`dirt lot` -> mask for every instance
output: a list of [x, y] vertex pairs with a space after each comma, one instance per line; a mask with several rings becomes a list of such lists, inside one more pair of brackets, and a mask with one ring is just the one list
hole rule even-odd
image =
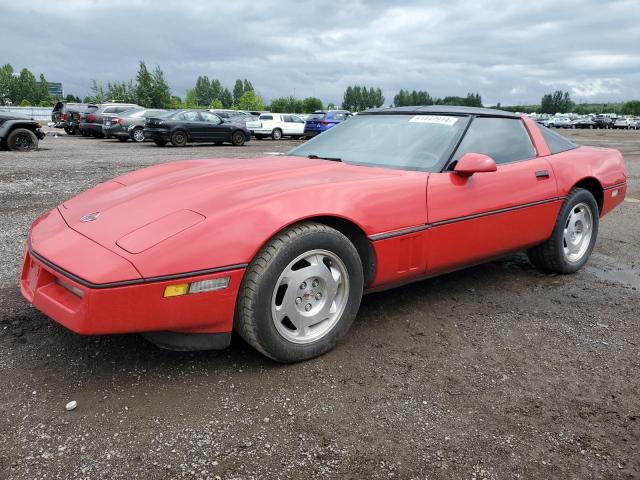
[[[366, 296], [351, 333], [333, 352], [307, 363], [284, 366], [269, 361], [238, 340], [226, 351], [185, 354], [161, 351], [136, 336], [80, 337], [56, 325], [22, 301], [17, 284], [21, 253], [30, 222], [38, 215], [92, 185], [132, 169], [178, 159], [228, 156], [249, 157], [268, 151], [287, 151], [295, 142], [252, 141], [244, 148], [201, 146], [178, 149], [63, 136], [45, 138], [39, 151], [28, 154], [0, 153], [0, 478], [165, 479], [169, 478], [276, 479], [300, 478], [503, 479], [507, 478], [610, 479], [640, 478], [640, 202], [631, 201], [640, 197], [640, 131], [570, 131], [565, 133], [581, 144], [618, 147], [625, 155], [631, 176], [629, 200], [602, 221], [597, 248], [587, 268], [572, 276], [542, 275], [519, 255], [387, 292]], [[69, 400], [79, 402], [76, 411], [64, 411]]]

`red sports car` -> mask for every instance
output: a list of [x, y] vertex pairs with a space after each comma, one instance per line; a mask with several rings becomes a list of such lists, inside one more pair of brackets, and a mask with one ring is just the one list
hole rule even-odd
[[162, 347], [176, 349], [221, 348], [228, 345], [233, 329], [261, 353], [281, 362], [301, 361], [328, 352], [347, 331], [355, 318], [363, 294], [433, 276], [525, 249], [534, 265], [551, 272], [572, 273], [584, 266], [596, 242], [599, 219], [619, 204], [625, 196], [627, 178], [623, 158], [617, 150], [579, 146], [527, 118], [498, 110], [457, 107], [404, 107], [368, 110], [282, 155], [245, 160], [231, 159], [193, 160], [158, 165], [120, 176], [73, 198], [34, 221], [24, 258], [20, 289], [27, 300], [56, 321], [79, 334], [140, 333]]

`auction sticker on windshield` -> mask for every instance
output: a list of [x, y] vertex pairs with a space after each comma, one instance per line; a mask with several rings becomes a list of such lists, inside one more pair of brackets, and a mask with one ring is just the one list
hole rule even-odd
[[450, 116], [426, 115], [415, 115], [408, 121], [415, 123], [424, 123], [439, 124], [443, 125], [452, 126], [457, 122], [458, 118]]

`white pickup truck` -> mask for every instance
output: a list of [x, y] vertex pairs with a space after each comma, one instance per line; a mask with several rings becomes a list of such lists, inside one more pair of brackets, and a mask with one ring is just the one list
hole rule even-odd
[[274, 140], [280, 140], [284, 135], [296, 139], [301, 138], [304, 134], [304, 121], [294, 114], [264, 113], [260, 115], [258, 120], [246, 123], [246, 126], [258, 140], [268, 137], [270, 137]]

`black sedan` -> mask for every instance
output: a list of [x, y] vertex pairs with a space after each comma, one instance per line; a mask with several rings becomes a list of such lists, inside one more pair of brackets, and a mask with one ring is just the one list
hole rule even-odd
[[165, 146], [168, 142], [177, 147], [185, 146], [188, 142], [213, 143], [217, 145], [227, 142], [239, 147], [251, 138], [250, 131], [240, 124], [223, 121], [219, 116], [205, 110], [180, 110], [167, 113], [166, 115], [150, 117], [145, 120], [144, 137], [150, 139], [160, 146]]

